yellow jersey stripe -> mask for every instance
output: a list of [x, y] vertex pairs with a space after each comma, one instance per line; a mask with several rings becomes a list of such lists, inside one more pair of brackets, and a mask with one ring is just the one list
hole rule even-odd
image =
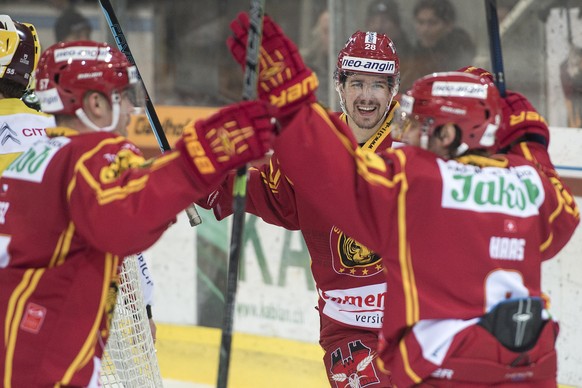
[[4, 343], [6, 344], [8, 340], [9, 334], [9, 329], [11, 325], [11, 322], [14, 316], [14, 312], [17, 301], [28, 285], [32, 276], [34, 272], [33, 268], [28, 270], [26, 270], [18, 286], [13, 291], [8, 304], [7, 310], [7, 314], [5, 318], [5, 324]]
[[4, 377], [4, 388], [11, 388], [12, 368], [13, 367], [14, 355], [19, 324], [21, 320], [26, 302], [37, 286], [45, 270], [46, 269], [31, 269], [26, 272], [32, 271], [31, 281], [27, 285], [24, 291], [16, 304], [16, 308], [14, 313], [14, 317], [11, 323], [10, 330], [6, 344], [5, 376]]
[[96, 341], [97, 341], [99, 332], [99, 327], [102, 320], [110, 282], [111, 282], [113, 274], [116, 273], [119, 259], [120, 257], [107, 253], [105, 259], [105, 263], [101, 298], [98, 311], [96, 315], [92, 328], [81, 349], [65, 373], [61, 381], [62, 385], [68, 385], [70, 382], [75, 372], [81, 368], [92, 359], [94, 353]]
[[76, 228], [72, 222], [70, 222], [65, 231], [64, 230], [59, 240], [59, 242], [49, 265], [49, 268], [55, 267], [63, 264], [70, 250], [70, 245], [73, 238], [74, 234]]
[[417, 384], [421, 383], [422, 379], [413, 371], [410, 365], [409, 360], [408, 352], [406, 347], [404, 337], [399, 343], [399, 347], [401, 354], [406, 374]]

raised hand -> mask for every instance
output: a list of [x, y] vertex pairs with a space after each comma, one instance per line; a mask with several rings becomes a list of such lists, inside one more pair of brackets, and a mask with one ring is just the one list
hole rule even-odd
[[[260, 99], [269, 102], [279, 108], [279, 117], [284, 117], [291, 114], [303, 103], [315, 102], [316, 98], [314, 94], [318, 84], [317, 76], [305, 64], [296, 46], [284, 33], [281, 29], [269, 16], [265, 15], [263, 25], [263, 33], [259, 58], [259, 77], [258, 94]], [[247, 13], [240, 13], [229, 25], [234, 34], [226, 40], [234, 59], [245, 69], [246, 47], [248, 37], [249, 17]]]
[[223, 108], [208, 118], [197, 121], [192, 125], [188, 125], [184, 130], [182, 137], [176, 145], [193, 165], [195, 173], [209, 186], [220, 182], [228, 171], [242, 166], [251, 161], [263, 157], [269, 149], [274, 138], [276, 129], [274, 116], [277, 110], [264, 101], [246, 101]]
[[502, 99], [503, 118], [503, 122], [496, 135], [498, 147], [501, 150], [509, 149], [514, 145], [522, 141], [539, 143], [548, 148], [550, 136], [546, 121], [523, 95], [517, 92], [507, 91], [506, 97]]

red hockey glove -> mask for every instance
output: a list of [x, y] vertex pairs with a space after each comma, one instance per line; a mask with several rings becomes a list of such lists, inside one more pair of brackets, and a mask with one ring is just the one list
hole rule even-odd
[[507, 91], [506, 97], [502, 99], [502, 124], [497, 132], [496, 136], [497, 148], [499, 152], [506, 153], [515, 145], [521, 142], [533, 142], [542, 144], [547, 150], [550, 138], [548, 126], [545, 120], [524, 96], [517, 92]]
[[197, 121], [187, 126], [176, 146], [192, 164], [195, 172], [209, 188], [221, 181], [229, 170], [240, 167], [253, 160], [263, 157], [270, 147], [275, 135], [275, 123], [274, 114], [276, 109], [267, 103], [260, 101], [249, 101], [227, 106], [206, 119]]
[[479, 77], [484, 77], [488, 79], [489, 81], [494, 83], [494, 79], [492, 75], [488, 70], [481, 68], [480, 68], [473, 66], [467, 66], [456, 70], [459, 72], [464, 72], [469, 73], [475, 75]]
[[[302, 103], [316, 101], [315, 92], [318, 86], [318, 81], [316, 76], [305, 64], [296, 46], [284, 33], [281, 29], [269, 16], [264, 15], [263, 30], [259, 61], [259, 79], [258, 94], [260, 99], [279, 107], [279, 117], [284, 117], [292, 114]], [[234, 58], [244, 69], [246, 64], [246, 48], [250, 21], [247, 13], [240, 13], [229, 25], [234, 34], [227, 39], [227, 44]]]

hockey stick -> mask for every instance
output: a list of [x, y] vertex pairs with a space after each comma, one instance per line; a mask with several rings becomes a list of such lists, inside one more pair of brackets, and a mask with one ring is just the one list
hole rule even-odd
[[[154, 107], [146, 88], [138, 68], [116, 15], [114, 10], [109, 0], [99, 0], [99, 1], [108, 24], [114, 37], [118, 48], [127, 58], [130, 63], [135, 67], [138, 77], [142, 82], [143, 89], [145, 93], [146, 105], [146, 113], [154, 134], [162, 153], [171, 150], [168, 142]], [[202, 220], [198, 213], [194, 204], [185, 209], [191, 226], [196, 226], [202, 223]]]
[[500, 34], [499, 29], [499, 25], [497, 13], [497, 4], [496, 0], [485, 0], [486, 15], [490, 47], [490, 54], [493, 74], [495, 79], [495, 83], [502, 97], [506, 97], [506, 89], [504, 71], [502, 55]]
[[[217, 388], [226, 388], [227, 384], [230, 360], [232, 336], [234, 317], [234, 309], [238, 278], [238, 270], [243, 242], [246, 200], [247, 166], [238, 169], [235, 178], [233, 192], [233, 221], [230, 246], [230, 252], [227, 273], [227, 283], [219, 358], [219, 365], [217, 381]], [[242, 96], [243, 100], [252, 100], [256, 98], [257, 92], [259, 65], [259, 54], [261, 42], [265, 0], [251, 0], [249, 13], [250, 21], [246, 51], [246, 64], [244, 74]]]

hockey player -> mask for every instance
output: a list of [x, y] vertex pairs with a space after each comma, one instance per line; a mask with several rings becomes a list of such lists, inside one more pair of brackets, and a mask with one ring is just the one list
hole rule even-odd
[[97, 387], [100, 367], [100, 359], [108, 337], [109, 324], [116, 298], [119, 265], [123, 257], [142, 251], [152, 245], [175, 219], [175, 215], [223, 180], [227, 171], [264, 155], [270, 144], [274, 128], [267, 105], [260, 102], [248, 102], [224, 108], [211, 117], [188, 126], [173, 150], [144, 164], [139, 149], [122, 136], [136, 101], [137, 73], [121, 52], [104, 43], [79, 41], [52, 45], [41, 56], [36, 73], [37, 91], [43, 111], [54, 114], [58, 127], [47, 129], [47, 138], [35, 143], [9, 165], [0, 179], [0, 289], [0, 374], [4, 388], [58, 386]]
[[394, 99], [399, 90], [400, 76], [399, 58], [394, 45], [389, 37], [382, 33], [357, 31], [353, 34], [339, 53], [334, 78], [335, 83], [343, 113], [340, 118], [347, 123], [357, 140], [359, 145], [369, 150], [381, 150], [391, 146], [390, 126], [394, 111], [398, 108], [398, 104]]
[[[267, 164], [250, 170], [247, 186], [247, 211], [260, 217], [266, 222], [292, 230], [301, 230], [311, 257], [311, 268], [319, 296], [318, 307], [321, 322], [320, 343], [325, 352], [323, 360], [331, 386], [344, 387], [347, 381], [357, 376], [360, 386], [390, 387], [390, 377], [380, 372], [372, 361], [376, 354], [379, 332], [383, 319], [386, 289], [382, 258], [329, 221], [320, 217], [317, 208], [303, 201], [302, 196], [296, 195], [292, 184], [278, 164], [276, 152]], [[344, 113], [333, 116], [348, 125], [361, 147], [373, 151], [391, 147], [390, 126], [397, 103], [394, 99], [399, 86], [399, 62], [393, 42], [385, 34], [358, 32], [354, 33], [339, 53], [334, 77]], [[318, 82], [315, 76], [304, 64], [295, 45], [269, 17], [265, 15], [262, 40], [259, 97], [280, 107], [282, 125], [303, 104], [315, 101], [314, 92]], [[241, 14], [230, 24], [234, 34], [227, 42], [234, 57], [241, 65], [245, 62], [246, 37], [249, 21], [247, 14]], [[202, 206], [213, 206], [218, 220], [232, 214], [232, 195], [233, 175]], [[327, 152], [325, 143], [321, 143], [319, 152]], [[299, 147], [297, 157], [301, 158], [302, 152]]]
[[33, 74], [41, 53], [41, 48], [35, 27], [31, 24], [14, 21], [7, 15], [0, 15], [0, 42], [8, 42], [0, 44], [0, 116], [2, 123], [0, 130], [0, 172], [23, 151], [39, 139], [45, 137], [45, 128], [56, 126], [52, 115], [40, 113], [29, 107], [21, 100], [33, 79]]
[[[287, 180], [293, 182], [296, 196], [326, 220], [373, 249], [383, 257], [388, 289], [379, 354], [384, 368], [391, 373], [393, 384], [399, 387], [427, 386], [436, 387], [556, 387], [557, 364], [555, 346], [559, 326], [550, 316], [541, 292], [541, 262], [555, 256], [569, 240], [579, 222], [579, 210], [569, 190], [554, 170], [547, 152], [549, 133], [538, 124], [524, 125], [518, 119], [525, 103], [510, 95], [505, 102], [506, 120], [501, 119], [501, 100], [490, 78], [459, 72], [432, 74], [417, 80], [402, 99], [393, 134], [407, 146], [375, 154], [358, 147], [356, 138], [345, 125], [316, 104], [304, 104], [284, 126], [274, 148]], [[508, 146], [506, 154], [489, 155], [496, 146], [498, 142]], [[326, 144], [326, 152], [321, 152], [320, 144]]]

